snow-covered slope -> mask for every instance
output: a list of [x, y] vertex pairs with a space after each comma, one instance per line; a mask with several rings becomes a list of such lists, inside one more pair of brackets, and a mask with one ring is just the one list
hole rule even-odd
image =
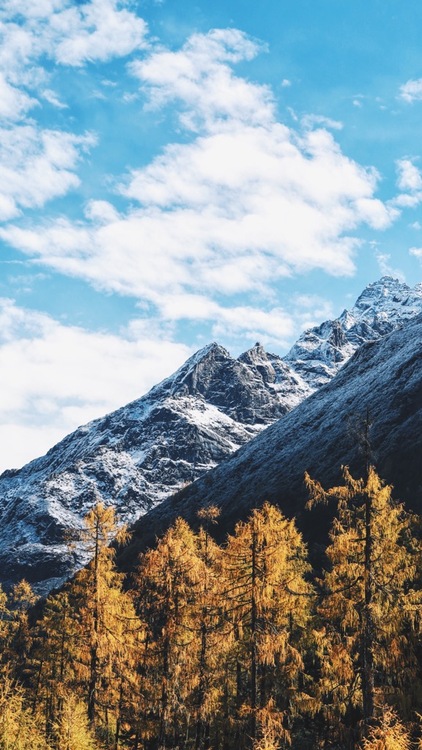
[[332, 321], [327, 321], [318, 326], [304, 332], [283, 360], [292, 367], [295, 373], [301, 376], [311, 389], [315, 390], [330, 380], [361, 345], [367, 341], [376, 340], [394, 330], [401, 324], [422, 312], [422, 282], [413, 288], [390, 277], [384, 277], [366, 288], [350, 310], [344, 310], [340, 317]]
[[166, 500], [137, 522], [131, 545], [120, 558], [124, 569], [130, 568], [137, 554], [155, 540], [179, 514], [195, 525], [198, 508], [214, 503], [221, 508], [220, 526], [223, 531], [232, 530], [236, 521], [247, 516], [250, 510], [265, 501], [278, 503], [286, 514], [296, 517], [310, 542], [317, 543], [327, 528], [326, 510], [304, 512], [307, 495], [303, 479], [306, 470], [327, 488], [341, 482], [341, 465], [348, 465], [356, 476], [362, 476], [366, 460], [360, 437], [368, 413], [370, 422], [371, 459], [384, 479], [395, 486], [395, 495], [416, 511], [422, 514], [422, 314], [398, 330], [377, 341], [363, 345], [333, 380], [202, 478]]
[[57, 583], [85, 560], [80, 546], [69, 552], [65, 540], [67, 530], [80, 527], [82, 518], [97, 497], [114, 504], [121, 520], [131, 522], [168, 496], [207, 472], [297, 405], [323, 383], [330, 379], [364, 341], [378, 338], [422, 311], [422, 284], [412, 290], [397, 281], [385, 278], [366, 289], [352, 309], [338, 319], [304, 333], [285, 359], [269, 354], [258, 344], [235, 360], [222, 346], [211, 344], [194, 355], [173, 375], [155, 387], [145, 396], [107, 416], [78, 429], [44, 455], [19, 470], [7, 471], [0, 478], [0, 577], [5, 583], [25, 576], [47, 588]]
[[216, 343], [195, 354], [172, 376], [151, 390], [147, 395], [107, 416], [78, 429], [50, 450], [45, 456], [35, 460], [18, 471], [5, 471], [0, 479], [0, 520], [2, 531], [0, 538], [0, 563], [1, 579], [6, 582], [23, 576], [49, 587], [57, 583], [85, 559], [80, 546], [69, 551], [65, 538], [67, 531], [81, 526], [81, 519], [99, 496], [104, 502], [114, 504], [122, 521], [130, 522], [168, 495], [212, 468], [301, 400], [306, 393], [306, 387], [277, 356], [268, 354], [258, 345], [237, 360]]

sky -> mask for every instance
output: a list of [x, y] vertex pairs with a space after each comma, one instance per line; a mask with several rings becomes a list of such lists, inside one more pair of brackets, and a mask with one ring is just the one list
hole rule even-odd
[[284, 355], [303, 329], [337, 316], [353, 303], [365, 285], [389, 274], [413, 286], [422, 279], [422, 55], [421, 51], [422, 3], [398, 0], [212, 0], [88, 0], [2, 0], [0, 16], [0, 470], [17, 467], [43, 453], [73, 429], [138, 397], [173, 371], [196, 350], [215, 340], [236, 356], [259, 340], [269, 351]]

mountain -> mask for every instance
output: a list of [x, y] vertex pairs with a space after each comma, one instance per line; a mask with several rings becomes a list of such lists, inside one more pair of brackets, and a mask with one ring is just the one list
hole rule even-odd
[[326, 321], [320, 325], [304, 332], [286, 356], [283, 359], [308, 386], [313, 391], [330, 381], [339, 370], [360, 346], [366, 342], [376, 340], [395, 330], [398, 326], [422, 312], [422, 282], [413, 288], [390, 277], [385, 277], [367, 286], [350, 310], [344, 310], [338, 318], [332, 321]]
[[213, 343], [194, 355], [173, 375], [154, 388], [145, 396], [105, 417], [78, 429], [52, 448], [46, 455], [19, 469], [4, 472], [0, 479], [1, 510], [0, 567], [4, 584], [23, 578], [47, 588], [57, 584], [86, 559], [80, 545], [70, 550], [66, 540], [67, 533], [81, 527], [82, 518], [99, 496], [104, 502], [114, 504], [122, 521], [130, 522], [168, 495], [207, 471], [248, 441], [267, 425], [283, 415], [307, 393], [306, 388], [278, 356], [266, 354], [259, 344], [236, 360], [221, 346]]
[[395, 495], [416, 512], [422, 514], [422, 314], [399, 329], [377, 341], [364, 344], [333, 379], [283, 418], [268, 428], [213, 470], [155, 508], [136, 523], [132, 542], [120, 556], [120, 565], [129, 570], [140, 551], [150, 544], [180, 515], [196, 526], [198, 508], [215, 503], [221, 510], [221, 533], [231, 531], [236, 521], [246, 517], [253, 507], [258, 507], [266, 500], [278, 504], [287, 515], [296, 518], [307, 539], [315, 545], [327, 532], [329, 509], [305, 511], [307, 495], [303, 479], [306, 470], [326, 487], [341, 483], [341, 465], [348, 465], [355, 476], [361, 476], [366, 462], [365, 451], [362, 447], [362, 429], [369, 417], [370, 427], [371, 459], [384, 479], [395, 486]]
[[218, 344], [211, 344], [194, 355], [173, 375], [152, 389], [148, 394], [107, 416], [78, 429], [42, 456], [18, 470], [5, 471], [0, 478], [0, 521], [2, 528], [0, 543], [0, 568], [3, 582], [7, 584], [25, 576], [42, 591], [60, 582], [86, 560], [80, 545], [70, 550], [66, 542], [68, 532], [80, 527], [83, 517], [98, 497], [115, 505], [121, 521], [132, 522], [171, 494], [207, 473], [277, 420], [283, 417], [317, 389], [330, 380], [365, 341], [378, 339], [422, 312], [422, 284], [413, 288], [387, 277], [367, 287], [350, 311], [344, 311], [339, 318], [305, 332], [284, 359], [268, 353], [258, 344], [236, 359]]

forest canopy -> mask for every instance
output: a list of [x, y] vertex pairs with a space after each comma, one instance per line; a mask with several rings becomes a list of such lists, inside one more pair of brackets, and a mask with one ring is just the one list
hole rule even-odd
[[99, 750], [103, 748], [139, 750], [266, 750], [331, 748], [339, 750], [408, 750], [422, 747], [417, 713], [422, 713], [421, 635], [421, 562], [420, 521], [392, 498], [392, 491], [370, 466], [365, 479], [356, 479], [345, 468], [343, 485], [326, 490], [315, 480], [306, 476], [311, 506], [332, 501], [336, 508], [322, 573], [313, 573], [306, 546], [294, 520], [285, 518], [279, 508], [267, 503], [253, 511], [247, 521], [239, 522], [223, 544], [217, 544], [212, 533], [220, 512], [213, 505], [200, 511], [200, 528], [196, 532], [181, 518], [142, 556], [129, 584], [116, 569], [112, 537], [124, 541], [128, 534], [118, 526], [113, 509], [99, 502], [86, 516], [84, 538], [93, 558], [62, 590], [49, 596], [37, 617], [33, 615], [34, 595], [24, 580], [8, 594], [0, 592], [1, 679], [0, 684], [0, 750]]

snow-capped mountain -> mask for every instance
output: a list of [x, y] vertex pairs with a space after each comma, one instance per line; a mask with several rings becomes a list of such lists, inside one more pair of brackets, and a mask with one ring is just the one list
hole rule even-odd
[[173, 375], [154, 388], [145, 396], [107, 416], [78, 429], [52, 448], [47, 454], [18, 470], [6, 471], [0, 478], [0, 520], [2, 531], [0, 539], [0, 569], [3, 582], [24, 576], [34, 582], [48, 580], [49, 587], [57, 583], [85, 559], [80, 546], [70, 552], [65, 539], [66, 531], [80, 527], [83, 517], [99, 496], [106, 503], [114, 504], [122, 521], [130, 522], [171, 493], [205, 473], [248, 441], [264, 427], [283, 415], [306, 395], [307, 388], [279, 357], [267, 355], [259, 344], [236, 360], [221, 346], [213, 344], [197, 352]]
[[292, 409], [333, 376], [363, 342], [379, 338], [422, 311], [422, 284], [412, 289], [388, 277], [368, 287], [350, 311], [303, 334], [285, 359], [268, 353], [258, 344], [236, 359], [218, 344], [211, 344], [194, 355], [173, 375], [155, 387], [143, 397], [107, 416], [78, 429], [44, 455], [18, 470], [6, 471], [0, 478], [0, 520], [2, 531], [0, 542], [0, 568], [2, 581], [8, 582], [25, 576], [46, 590], [59, 582], [85, 560], [80, 545], [70, 552], [64, 539], [68, 530], [80, 527], [84, 515], [98, 497], [115, 505], [120, 520], [131, 522], [171, 494], [203, 475]]
[[251, 509], [267, 501], [277, 503], [288, 516], [295, 516], [318, 558], [318, 544], [327, 530], [330, 512], [327, 508], [305, 511], [307, 492], [303, 480], [305, 470], [327, 488], [342, 482], [341, 465], [348, 465], [355, 476], [362, 476], [368, 455], [361, 439], [369, 416], [370, 458], [385, 481], [394, 485], [394, 495], [416, 512], [422, 514], [421, 458], [422, 454], [422, 313], [397, 330], [376, 341], [364, 344], [331, 382], [324, 386], [280, 420], [269, 427], [205, 476], [166, 500], [137, 521], [131, 544], [120, 556], [121, 568], [130, 570], [139, 552], [149, 545], [180, 515], [194, 525], [198, 523], [197, 509], [212, 504], [219, 506], [221, 533], [232, 530], [236, 521], [247, 517]]
[[352, 308], [344, 311], [336, 320], [323, 322], [320, 326], [305, 331], [283, 360], [292, 367], [294, 372], [302, 378], [312, 391], [329, 382], [332, 378], [359, 347], [366, 342], [378, 339], [394, 330], [404, 322], [411, 319], [422, 311], [422, 282], [413, 288], [390, 277], [385, 277], [366, 287]]

